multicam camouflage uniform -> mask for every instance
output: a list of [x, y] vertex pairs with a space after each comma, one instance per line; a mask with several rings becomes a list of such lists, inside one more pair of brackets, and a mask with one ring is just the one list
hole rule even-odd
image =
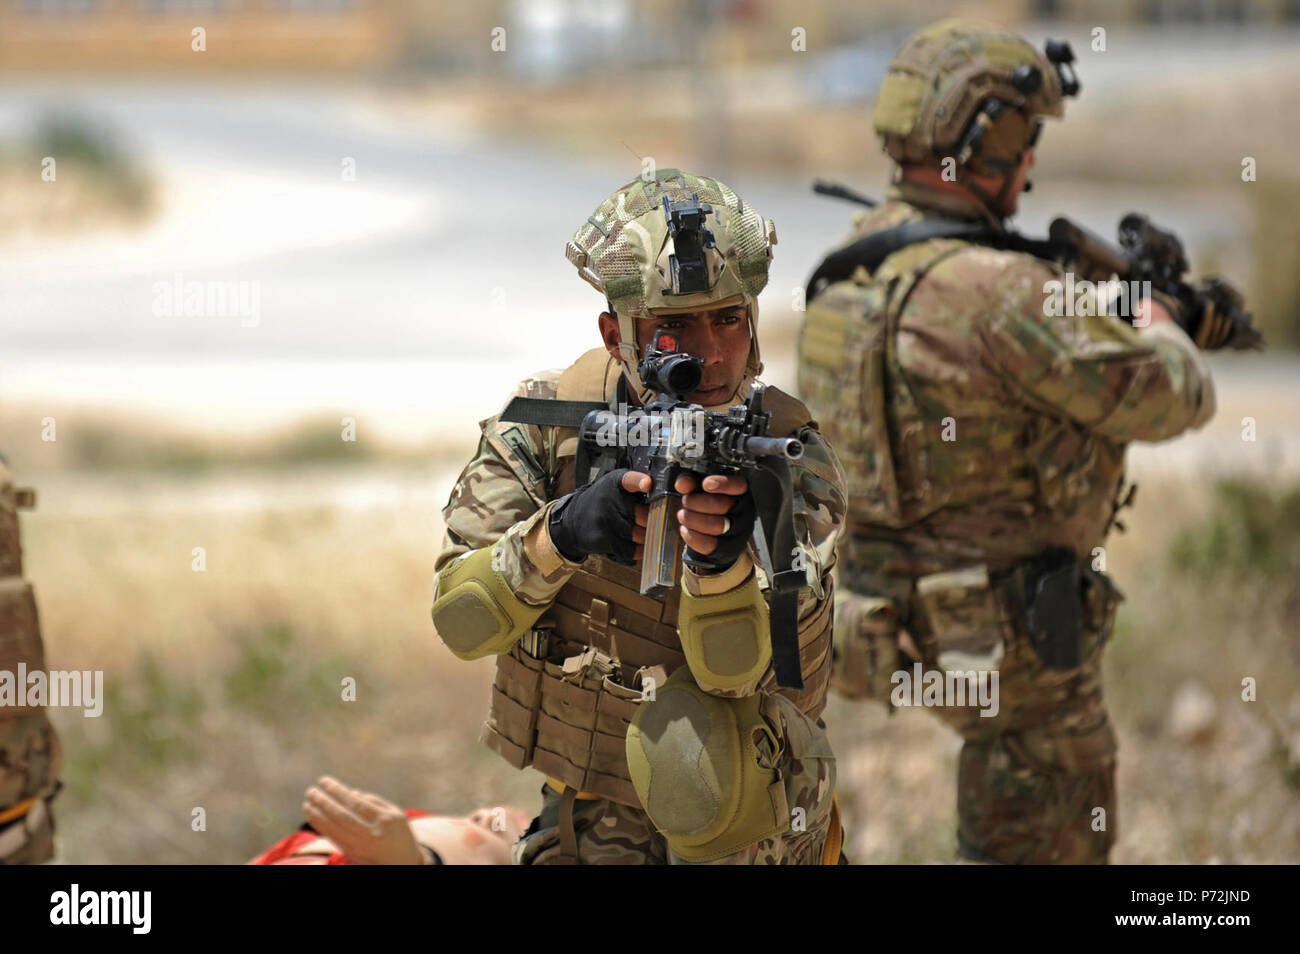
[[[637, 712], [647, 713], [683, 684], [698, 693], [675, 628], [685, 585], [696, 598], [737, 592], [762, 574], [748, 554], [721, 575], [700, 577], [685, 568], [675, 588], [658, 601], [637, 593], [637, 572], [595, 555], [578, 564], [559, 555], [546, 532], [552, 502], [572, 490], [576, 428], [504, 423], [496, 415], [483, 421], [479, 450], [462, 472], [443, 512], [448, 532], [438, 562], [435, 620], [443, 639], [456, 652], [459, 644], [438, 620], [438, 600], [446, 596], [448, 571], [483, 548], [495, 547], [494, 567], [520, 606], [544, 610], [524, 638], [501, 652], [484, 741], [519, 769], [531, 765], [547, 776], [541, 813], [514, 850], [517, 863], [743, 863], [818, 864], [839, 859], [840, 830], [833, 802], [834, 761], [819, 718], [830, 674], [833, 547], [843, 519], [843, 481], [837, 462], [800, 403], [772, 388], [765, 406], [774, 413], [770, 433], [805, 440], [805, 453], [794, 465], [796, 533], [805, 555], [808, 585], [799, 598], [799, 629], [805, 688], [801, 691], [777, 690], [770, 664], [756, 684], [735, 692], [709, 692], [755, 705], [767, 729], [756, 733], [749, 757], [777, 780], [769, 789], [782, 829], [712, 858], [685, 858], [673, 849], [643, 807], [630, 779], [624, 739]], [[675, 200], [696, 193], [726, 214], [752, 214], [730, 190], [715, 181], [663, 169], [655, 180], [632, 182], [606, 201], [589, 222], [605, 222], [607, 236], [633, 219], [651, 226], [663, 194]], [[639, 392], [626, 364], [595, 348], [566, 370], [541, 373], [523, 381], [514, 395], [542, 399], [611, 400], [621, 375]], [[731, 275], [746, 271], [751, 283], [744, 294], [754, 335], [757, 314], [752, 299], [763, 286], [750, 262], [736, 258], [718, 230]], [[654, 313], [628, 299], [629, 283], [605, 291], [622, 319]], [[750, 370], [736, 395], [743, 395], [760, 365], [754, 340]], [[658, 692], [642, 694], [652, 677]], [[697, 308], [717, 307], [706, 296]], [[758, 255], [769, 254], [760, 234]]]
[[[49, 805], [57, 790], [61, 754], [58, 740], [43, 707], [0, 705], [0, 864], [35, 864], [53, 858], [53, 821]], [[31, 491], [16, 491], [6, 467], [0, 459], [0, 671], [17, 675], [20, 662], [28, 672], [45, 669], [43, 648], [32, 587], [22, 577], [21, 550], [17, 509], [32, 504]]]
[[[933, 711], [964, 737], [958, 780], [959, 851], [965, 858], [1013, 863], [1103, 862], [1116, 836], [1115, 740], [1102, 698], [1100, 659], [1121, 597], [1096, 558], [1124, 498], [1124, 451], [1130, 440], [1162, 441], [1206, 422], [1214, 411], [1214, 391], [1205, 363], [1190, 339], [1174, 324], [1157, 324], [1140, 333], [1113, 318], [1045, 316], [1045, 283], [1063, 277], [1054, 264], [1029, 256], [942, 237], [904, 246], [874, 268], [830, 286], [810, 303], [801, 342], [800, 387], [846, 467], [850, 516], [840, 545], [833, 687], [853, 698], [888, 699], [895, 671], [912, 671], [913, 661], [897, 647], [900, 626], [914, 637], [926, 671], [996, 669], [1000, 679], [997, 717], [982, 717], [976, 705], [939, 707]], [[1051, 669], [1031, 645], [1024, 623], [1026, 561], [1052, 548], [1064, 548], [1084, 562], [1080, 665]], [[900, 180], [883, 205], [858, 217], [854, 239], [920, 218], [996, 222], [982, 203]], [[972, 66], [971, 41], [989, 28], [947, 24], [931, 29], [923, 50], [954, 46], [957, 52], [905, 64], [908, 78], [926, 75], [936, 62], [961, 63], [966, 79], [982, 75]], [[1031, 47], [998, 37], [1005, 58], [1051, 69]], [[896, 106], [883, 90], [879, 112]]]

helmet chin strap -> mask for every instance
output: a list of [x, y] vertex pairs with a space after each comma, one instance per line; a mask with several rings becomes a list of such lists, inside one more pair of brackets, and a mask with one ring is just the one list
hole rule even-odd
[[729, 401], [718, 407], [728, 407], [737, 403], [743, 403], [748, 397], [749, 387], [763, 370], [763, 364], [760, 357], [759, 346], [756, 330], [757, 310], [757, 301], [750, 301], [748, 312], [749, 316], [750, 350], [746, 367], [746, 372]]
[[1014, 171], [1004, 176], [1000, 186], [996, 193], [991, 194], [976, 183], [974, 174], [967, 172], [961, 184], [981, 201], [988, 212], [1000, 221], [1007, 219], [1010, 213], [1003, 210], [1007, 208], [1006, 202], [1011, 190], [1015, 176]]
[[618, 346], [619, 359], [624, 373], [633, 391], [644, 405], [653, 400], [653, 395], [640, 379], [637, 368], [640, 358], [637, 347], [636, 318], [618, 312], [617, 319], [620, 335], [620, 342]]

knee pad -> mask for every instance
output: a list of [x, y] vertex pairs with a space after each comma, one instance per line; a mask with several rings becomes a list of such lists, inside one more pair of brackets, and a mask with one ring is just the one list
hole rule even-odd
[[493, 547], [485, 547], [465, 554], [448, 564], [438, 576], [438, 596], [432, 607], [432, 620], [439, 635], [456, 657], [467, 660], [507, 652], [544, 612], [546, 607], [527, 604], [515, 595], [500, 572], [493, 567]]
[[760, 712], [763, 697], [757, 694], [737, 699], [714, 696], [700, 689], [683, 666], [657, 692], [655, 700], [641, 704], [630, 726], [626, 742], [628, 762], [633, 785], [648, 816], [679, 856], [688, 861], [704, 862], [716, 860], [787, 829], [790, 818], [784, 786], [776, 766], [781, 749], [780, 741]]

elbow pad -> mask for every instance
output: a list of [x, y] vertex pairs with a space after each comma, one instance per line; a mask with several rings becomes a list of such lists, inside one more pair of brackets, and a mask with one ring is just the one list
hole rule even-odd
[[698, 685], [707, 692], [744, 695], [754, 692], [771, 659], [770, 623], [767, 604], [752, 572], [744, 584], [724, 593], [705, 596], [694, 596], [683, 586], [678, 613], [678, 631], [688, 666]]
[[465, 554], [448, 564], [438, 576], [438, 595], [432, 607], [432, 621], [441, 639], [458, 658], [469, 660], [507, 652], [548, 607], [526, 604], [514, 594], [500, 572], [493, 567], [494, 547], [485, 547]]

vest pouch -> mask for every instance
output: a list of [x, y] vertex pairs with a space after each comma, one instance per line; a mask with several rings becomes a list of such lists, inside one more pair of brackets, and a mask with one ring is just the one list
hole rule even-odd
[[499, 754], [518, 770], [531, 765], [535, 746], [537, 713], [540, 706], [544, 661], [530, 655], [517, 643], [509, 653], [497, 656], [497, 669], [491, 693], [491, 709], [480, 740]]
[[992, 671], [998, 669], [1008, 641], [1009, 628], [1000, 609], [986, 566], [982, 565], [927, 575], [917, 580], [917, 596], [929, 630], [928, 637], [938, 668], [948, 671]]
[[619, 667], [606, 655], [591, 647], [561, 663], [545, 662], [541, 675], [540, 710], [537, 715], [537, 732], [532, 767], [581, 792], [596, 795], [631, 806], [640, 806], [627, 769], [625, 740], [627, 728], [641, 698], [640, 691], [619, 685], [613, 677]]

